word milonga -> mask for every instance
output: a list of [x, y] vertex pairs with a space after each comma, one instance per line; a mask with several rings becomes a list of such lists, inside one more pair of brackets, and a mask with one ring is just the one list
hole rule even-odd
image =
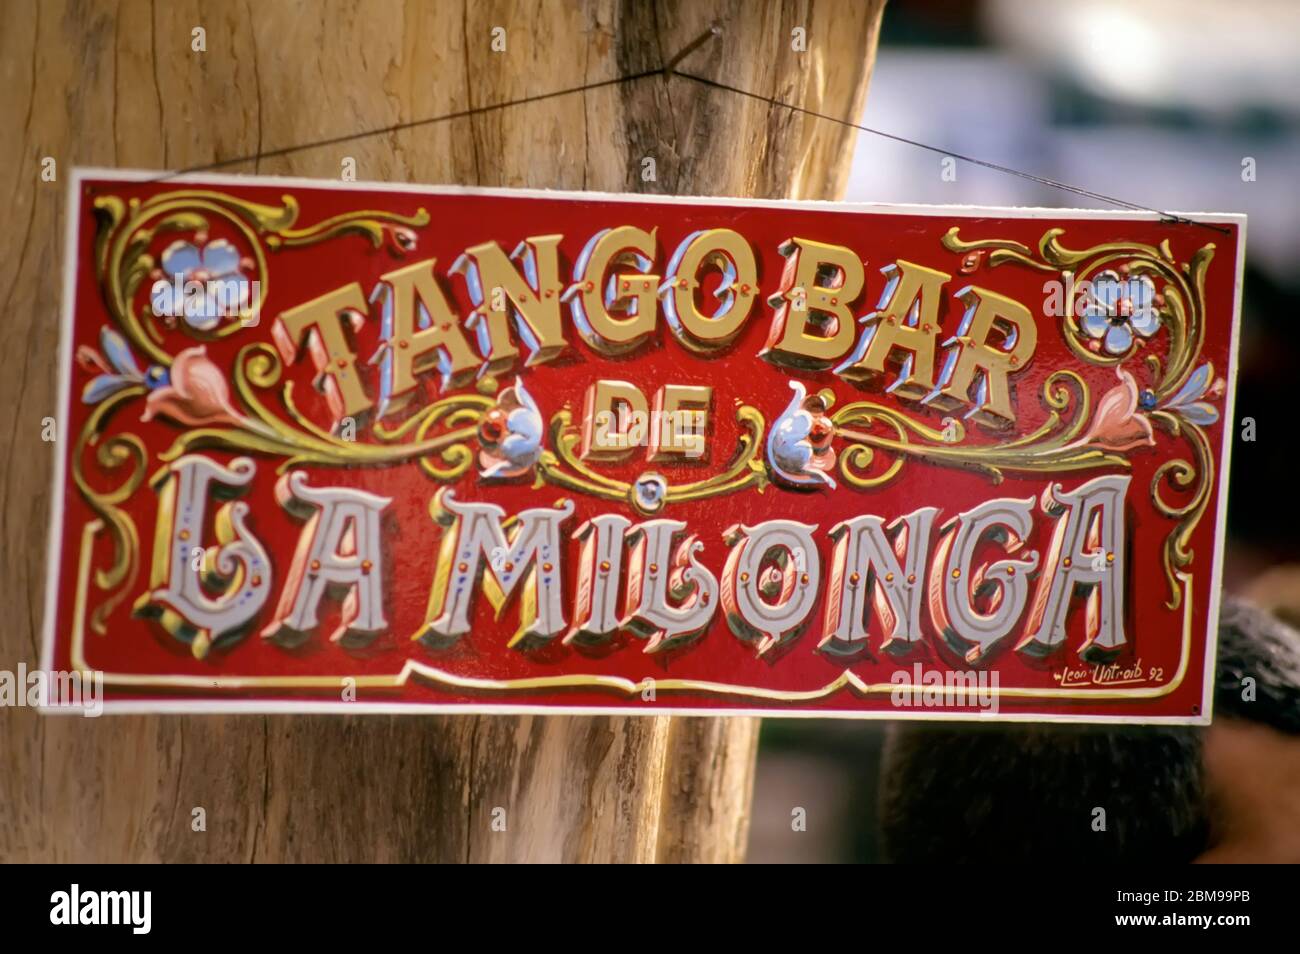
[[[1076, 597], [1086, 602], [1086, 636], [1076, 652], [1086, 661], [1112, 658], [1124, 645], [1124, 499], [1129, 476], [1096, 477], [1069, 490], [1050, 482], [1037, 498], [996, 498], [952, 516], [931, 505], [891, 518], [867, 512], [824, 529], [830, 556], [822, 557], [818, 526], [784, 518], [731, 527], [722, 534], [726, 555], [716, 573], [699, 559], [706, 546], [683, 521], [660, 517], [636, 522], [618, 513], [599, 514], [572, 528], [573, 502], [522, 510], [511, 518], [496, 504], [461, 500], [446, 487], [432, 501], [441, 532], [433, 567], [427, 618], [414, 637], [433, 651], [450, 647], [471, 631], [473, 609], [481, 594], [498, 613], [512, 600], [518, 603], [518, 625], [508, 644], [523, 651], [551, 641], [599, 643], [626, 629], [644, 641], [645, 653], [662, 652], [700, 638], [721, 611], [732, 633], [761, 655], [807, 631], [819, 599], [824, 603], [817, 650], [850, 657], [864, 650], [902, 656], [919, 644], [926, 616], [946, 647], [972, 665], [981, 663], [1004, 639], [1017, 633], [1016, 652], [1043, 657], [1064, 645], [1067, 613]], [[249, 457], [223, 464], [193, 453], [171, 463], [162, 479], [151, 588], [136, 607], [141, 614], [169, 615], [172, 626], [207, 644], [244, 631], [269, 600], [275, 584], [267, 550], [247, 524], [248, 505], [230, 498], [253, 482], [257, 468]], [[391, 499], [356, 488], [311, 486], [300, 470], [281, 476], [275, 490], [281, 506], [304, 523], [272, 617], [260, 635], [288, 648], [317, 637], [323, 600], [342, 599], [341, 621], [328, 639], [355, 648], [389, 629], [384, 603], [385, 556], [380, 525]], [[218, 545], [199, 549], [209, 500], [226, 497], [215, 516]], [[1042, 554], [1024, 545], [1037, 519], [1051, 521], [1050, 543]], [[878, 619], [879, 639], [873, 644], [868, 620]], [[566, 606], [566, 581], [571, 575], [574, 595]], [[980, 559], [992, 545], [998, 557]]]

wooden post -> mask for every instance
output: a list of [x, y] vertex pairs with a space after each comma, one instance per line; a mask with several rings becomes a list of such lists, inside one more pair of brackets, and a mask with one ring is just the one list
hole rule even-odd
[[[723, 31], [683, 61], [680, 68], [835, 116], [858, 117], [868, 84], [883, 0], [760, 4], [729, 0], [706, 2], [362, 2], [226, 4], [124, 2], [120, 6], [32, 1], [11, 3], [0, 42], [2, 126], [20, 133], [1, 140], [8, 217], [0, 238], [0, 423], [5, 434], [0, 519], [0, 669], [38, 665], [52, 448], [42, 443], [42, 420], [55, 415], [65, 181], [73, 165], [166, 168], [195, 166], [657, 68], [717, 21]], [[48, 717], [14, 708], [0, 718], [0, 861], [452, 861], [456, 860], [733, 861], [743, 858], [758, 720], [621, 717]], [[235, 165], [221, 171], [337, 178], [347, 156], [363, 180], [770, 197], [837, 197], [847, 176], [853, 131], [678, 77], [659, 76], [542, 102]], [[56, 181], [42, 180], [43, 157], [55, 160]], [[495, 808], [505, 808], [506, 832], [492, 830]], [[505, 50], [492, 50], [496, 27], [504, 28]], [[192, 830], [201, 807], [207, 831]]]

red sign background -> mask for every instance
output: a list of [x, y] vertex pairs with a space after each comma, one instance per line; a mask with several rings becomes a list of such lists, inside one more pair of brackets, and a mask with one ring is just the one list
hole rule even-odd
[[[891, 675], [970, 668], [945, 649], [927, 612], [922, 644], [901, 658], [880, 652], [877, 620], [865, 652], [849, 658], [821, 652], [823, 593], [803, 634], [762, 656], [731, 632], [720, 608], [704, 635], [679, 648], [647, 654], [644, 640], [625, 632], [602, 646], [508, 646], [519, 608], [517, 598], [496, 618], [486, 598], [476, 599], [473, 631], [442, 649], [411, 640], [425, 620], [442, 530], [429, 516], [430, 499], [445, 485], [460, 499], [498, 503], [509, 515], [567, 497], [576, 507], [565, 534], [601, 512], [645, 519], [631, 506], [548, 483], [482, 481], [475, 467], [444, 485], [411, 461], [383, 466], [300, 466], [310, 485], [364, 488], [393, 499], [383, 518], [382, 579], [389, 630], [359, 649], [329, 642], [340, 604], [326, 599], [319, 631], [293, 650], [258, 635], [270, 621], [303, 523], [276, 502], [276, 455], [251, 453], [259, 473], [245, 493], [250, 527], [272, 556], [271, 596], [251, 632], [202, 655], [132, 608], [147, 589], [159, 500], [149, 481], [184, 428], [164, 415], [141, 421], [146, 397], [124, 403], [99, 424], [82, 390], [103, 368], [89, 367], [86, 350], [103, 353], [102, 329], [119, 327], [105, 276], [114, 266], [105, 200], [124, 203], [118, 230], [132, 226], [129, 202], [207, 193], [280, 210], [291, 196], [298, 229], [364, 212], [381, 224], [292, 245], [275, 225], [240, 229], [239, 217], [197, 207], [204, 226], [183, 222], [144, 241], [154, 261], [176, 239], [226, 239], [250, 257], [260, 242], [267, 288], [260, 324], [205, 343], [207, 358], [232, 377], [240, 350], [256, 341], [270, 345], [276, 315], [355, 281], [368, 293], [384, 273], [430, 257], [442, 288], [461, 320], [474, 310], [465, 282], [446, 271], [466, 248], [494, 240], [508, 253], [526, 237], [560, 234], [560, 283], [567, 288], [585, 242], [602, 229], [628, 225], [656, 232], [655, 275], [666, 275], [672, 250], [698, 229], [735, 229], [755, 252], [759, 293], [740, 335], [721, 352], [704, 356], [681, 345], [661, 315], [652, 340], [625, 356], [607, 357], [584, 344], [563, 309], [567, 350], [555, 360], [497, 374], [502, 390], [519, 376], [547, 422], [564, 407], [580, 418], [586, 389], [599, 379], [626, 379], [650, 395], [666, 384], [713, 388], [706, 457], [698, 461], [648, 463], [642, 454], [592, 468], [625, 483], [652, 469], [676, 485], [726, 470], [744, 430], [735, 409], [749, 404], [770, 428], [791, 401], [791, 380], [834, 392], [832, 412], [856, 401], [876, 401], [937, 430], [948, 413], [895, 398], [879, 384], [855, 384], [829, 370], [796, 370], [762, 359], [786, 262], [778, 249], [792, 235], [850, 249], [866, 264], [866, 289], [850, 304], [855, 317], [875, 311], [886, 281], [879, 270], [901, 259], [951, 274], [937, 313], [947, 339], [963, 316], [957, 289], [975, 284], [1029, 306], [1039, 329], [1033, 360], [1012, 376], [1015, 432], [995, 431], [965, 421], [963, 445], [986, 449], [1032, 434], [1050, 418], [1043, 395], [1048, 376], [1067, 368], [1088, 386], [1093, 408], [1120, 383], [1115, 366], [1090, 362], [1067, 346], [1065, 319], [1043, 315], [1044, 283], [1062, 274], [1044, 256], [1043, 237], [1056, 228], [1061, 248], [1083, 252], [1112, 245], [1163, 250], [1179, 271], [1212, 244], [1199, 294], [1204, 328], [1184, 381], [1207, 363], [1212, 369], [1199, 402], [1214, 407], [1214, 422], [1197, 426], [1210, 453], [1202, 460], [1189, 434], [1153, 427], [1153, 443], [1125, 451], [1128, 465], [1065, 473], [1004, 471], [1000, 483], [979, 470], [979, 453], [961, 467], [909, 455], [894, 478], [877, 488], [796, 489], [775, 481], [668, 506], [658, 515], [684, 521], [703, 544], [700, 561], [720, 577], [728, 554], [724, 530], [780, 517], [815, 524], [824, 581], [832, 554], [828, 532], [837, 522], [866, 512], [893, 518], [930, 504], [942, 509], [937, 524], [995, 497], [1037, 498], [1053, 480], [1069, 490], [1102, 473], [1127, 473], [1126, 645], [1108, 669], [1080, 660], [1084, 600], [1074, 600], [1065, 647], [1040, 660], [1015, 650], [1019, 627], [978, 666], [998, 676], [997, 718], [1204, 722], [1221, 560], [1222, 511], [1244, 220], [1234, 216], [1199, 217], [1214, 228], [1126, 213], [880, 207], [349, 185], [218, 177], [149, 182], [107, 173], [83, 173], [75, 180], [68, 249], [59, 434], [45, 668], [101, 670], [110, 709], [369, 709], [701, 711], [900, 718], [977, 716], [980, 705], [896, 705]], [[285, 364], [279, 384], [257, 392], [277, 415], [285, 381], [303, 415], [327, 432], [332, 418], [308, 356]], [[1158, 381], [1146, 356], [1170, 363], [1174, 345], [1167, 325], [1121, 363], [1145, 394], [1137, 414], [1179, 413], [1145, 397]], [[366, 388], [373, 394], [377, 370], [364, 363], [380, 341], [374, 309], [354, 337]], [[155, 323], [150, 340], [172, 357], [199, 339], [182, 323]], [[478, 394], [474, 382], [444, 393], [435, 374], [422, 377], [415, 409], [451, 393]], [[147, 459], [137, 464], [99, 449], [134, 434]], [[570, 618], [578, 544], [570, 542], [560, 560]], [[1027, 547], [1044, 552], [1055, 521], [1039, 511]], [[1194, 521], [1162, 514], [1153, 501], [1153, 486], [1173, 511], [1193, 503]], [[402, 248], [399, 216], [415, 221], [423, 208], [429, 224], [409, 226], [416, 248]], [[1161, 467], [1184, 460], [1195, 474], [1181, 487]], [[124, 499], [105, 505], [133, 469], [142, 480]], [[192, 451], [226, 464], [240, 453], [213, 446]], [[137, 316], [148, 307], [148, 278], [129, 302]], [[355, 701], [341, 700], [346, 679], [355, 680]], [[376, 443], [364, 422], [356, 441]], [[766, 430], [755, 459], [765, 468]], [[1169, 558], [1170, 536], [1185, 531]]]

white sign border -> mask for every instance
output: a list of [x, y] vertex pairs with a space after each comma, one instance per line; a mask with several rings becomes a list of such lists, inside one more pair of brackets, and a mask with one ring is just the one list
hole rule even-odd
[[[82, 183], [87, 180], [296, 188], [380, 192], [442, 196], [449, 195], [646, 203], [669, 205], [710, 205], [932, 216], [985, 216], [1008, 219], [1125, 219], [1157, 222], [1171, 216], [1212, 224], [1239, 226], [1229, 363], [1224, 420], [1225, 433], [1218, 465], [1218, 494], [1202, 699], [1199, 716], [1130, 716], [932, 711], [908, 709], [862, 711], [711, 708], [470, 704], [251, 700], [104, 700], [104, 712], [125, 714], [160, 713], [442, 714], [686, 716], [796, 718], [834, 718], [963, 722], [1208, 725], [1212, 718], [1225, 542], [1231, 444], [1235, 428], [1235, 410], [1247, 220], [1245, 214], [1163, 212], [1032, 207], [998, 207], [967, 205], [925, 205], [618, 193], [367, 182], [278, 176], [189, 173], [75, 167], [69, 179], [65, 208], [65, 231], [59, 347], [57, 433], [63, 436], [70, 411], [72, 362], [71, 345], [78, 268], [77, 243], [81, 221]], [[52, 485], [41, 669], [51, 673], [53, 663], [65, 501], [67, 455], [57, 440]], [[80, 712], [64, 707], [43, 707], [45, 714]]]

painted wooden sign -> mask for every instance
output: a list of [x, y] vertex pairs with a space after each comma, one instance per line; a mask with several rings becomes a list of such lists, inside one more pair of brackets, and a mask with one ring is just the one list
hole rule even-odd
[[45, 669], [99, 674], [109, 710], [578, 711], [1201, 722], [1209, 716], [1244, 220], [1232, 215], [1173, 221], [1133, 213], [880, 206], [331, 184], [311, 181], [81, 172], [72, 186], [67, 243]]

